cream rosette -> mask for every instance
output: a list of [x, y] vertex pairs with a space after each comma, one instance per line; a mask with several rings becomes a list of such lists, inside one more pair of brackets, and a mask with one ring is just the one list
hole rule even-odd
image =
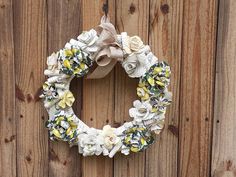
[[121, 44], [124, 51], [126, 57], [125, 58], [123, 62], [122, 60], [122, 65], [129, 77], [134, 78], [138, 78], [145, 74], [153, 64], [157, 62], [157, 58], [154, 56], [150, 50], [150, 48], [148, 45], [144, 45], [141, 39], [137, 36], [129, 37], [126, 33], [122, 33], [120, 37]]
[[104, 140], [103, 149], [103, 153], [104, 155], [108, 155], [110, 158], [114, 156], [116, 152], [120, 149], [121, 145], [122, 145], [120, 137], [117, 136], [115, 132], [115, 128], [113, 128], [109, 125], [105, 125], [102, 130], [101, 134]]
[[[50, 139], [66, 141], [71, 145], [78, 145], [78, 150], [83, 156], [102, 155], [112, 158], [118, 151], [126, 155], [132, 152], [139, 152], [144, 150], [154, 142], [154, 134], [159, 134], [164, 126], [166, 107], [171, 103], [171, 95], [167, 88], [170, 80], [170, 67], [164, 62], [159, 62], [157, 58], [152, 53], [149, 46], [144, 44], [139, 36], [135, 36], [129, 37], [126, 32], [117, 34], [114, 26], [103, 18], [102, 22], [96, 30], [92, 29], [81, 34], [76, 39], [72, 39], [66, 44], [64, 48], [54, 53], [47, 58], [47, 68], [43, 73], [48, 77], [43, 86], [43, 93], [40, 97], [44, 99], [44, 105], [48, 112], [49, 116], [47, 123]], [[137, 90], [137, 94], [140, 99], [133, 102], [133, 107], [129, 109], [129, 115], [132, 120], [116, 128], [106, 125], [101, 129], [90, 127], [81, 121], [75, 114], [72, 108], [75, 99], [70, 89], [70, 83], [73, 78], [86, 76], [91, 68], [93, 63], [97, 63], [98, 67], [89, 74], [88, 78], [100, 78], [108, 74], [115, 65], [118, 60], [130, 78], [139, 78], [139, 84]]]
[[129, 37], [126, 32], [122, 32], [120, 36], [119, 37], [120, 42], [122, 43], [122, 47], [124, 51], [126, 54], [130, 54], [133, 53], [138, 52], [143, 48], [145, 47], [143, 43], [143, 42], [140, 37], [137, 36]]

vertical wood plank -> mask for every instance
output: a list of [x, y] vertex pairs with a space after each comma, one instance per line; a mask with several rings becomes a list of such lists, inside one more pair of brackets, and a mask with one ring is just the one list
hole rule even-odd
[[156, 143], [147, 150], [146, 159], [146, 177], [176, 177], [177, 175], [178, 137], [179, 102], [180, 76], [181, 52], [182, 26], [182, 19], [183, 3], [179, 0], [175, 1], [169, 0], [150, 0], [150, 16], [149, 27], [150, 25], [149, 34], [149, 43], [153, 52], [160, 60], [164, 60], [168, 62], [171, 67], [172, 74], [171, 75], [171, 85], [168, 87], [173, 94], [173, 101], [169, 108], [168, 106], [165, 123], [165, 127], [163, 131], [158, 138]]
[[181, 90], [180, 109], [180, 128], [179, 151], [179, 170], [178, 175], [182, 177], [208, 177], [210, 169], [211, 131], [212, 131], [213, 90], [214, 68], [214, 62], [216, 34], [216, 0], [211, 0], [207, 1], [201, 0], [197, 1], [193, 0], [184, 0], [183, 25], [182, 56]]
[[215, 98], [214, 113], [213, 143], [212, 160], [212, 176], [216, 177], [231, 176], [235, 176], [236, 174], [236, 131], [236, 121], [235, 117], [236, 113], [236, 50], [236, 25], [235, 23], [236, 19], [236, 15], [235, 11], [236, 7], [236, 1], [232, 0], [219, 0], [219, 11], [218, 30], [217, 45], [216, 68]]
[[44, 78], [43, 72], [46, 64], [45, 64], [47, 41], [46, 37], [47, 31], [46, 0], [18, 0], [14, 2], [14, 31], [15, 53], [15, 63], [16, 87], [18, 98], [16, 101], [17, 136], [17, 177], [26, 177], [31, 176], [38, 177], [48, 177], [48, 140], [47, 131], [44, 126], [44, 121], [46, 114], [41, 102], [38, 98]]
[[[48, 0], [48, 51], [49, 51], [48, 55], [64, 47], [65, 43], [69, 41], [72, 38], [76, 38], [79, 34], [82, 21], [81, 14], [81, 10], [82, 2], [77, 0], [63, 1], [65, 0]], [[49, 153], [49, 176], [51, 177], [55, 176], [56, 177], [72, 177], [81, 175], [80, 164], [80, 158], [77, 147], [69, 147], [68, 143], [62, 142], [50, 142]], [[80, 79], [74, 79], [71, 85], [71, 89], [75, 97], [76, 101], [73, 105], [74, 110], [76, 114], [80, 117], [81, 104], [82, 80]]]
[[13, 31], [13, 17], [12, 0], [0, 0], [0, 27], [1, 25], [0, 32], [0, 78], [1, 82], [0, 87], [0, 144], [0, 176], [9, 177], [16, 177], [16, 130], [15, 121], [16, 123], [15, 116], [15, 87], [14, 54]]
[[[84, 80], [83, 85], [83, 91], [82, 118], [85, 123], [91, 127], [100, 128], [107, 124], [113, 124], [114, 111], [114, 72], [111, 72], [109, 75], [102, 79], [94, 80]], [[106, 157], [99, 156], [99, 157], [94, 156], [92, 157], [87, 157], [83, 158], [82, 163], [82, 169], [83, 177], [111, 177], [113, 172], [113, 160]], [[103, 15], [102, 8], [105, 1], [101, 0], [97, 1], [89, 0], [83, 0], [83, 30], [88, 30], [95, 27], [100, 23], [100, 19]], [[109, 0], [109, 14], [111, 18], [112, 22], [114, 22], [114, 4], [115, 6], [114, 0]]]
[[[121, 0], [116, 0], [116, 17], [117, 27], [119, 32], [126, 31], [129, 36], [137, 35], [141, 37], [144, 43], [148, 44], [148, 32], [149, 10], [149, 1], [135, 0], [129, 0], [125, 1]], [[128, 111], [132, 106], [133, 101], [137, 99], [136, 88], [139, 80], [129, 78], [121, 66], [116, 66], [115, 77], [115, 124], [119, 126], [126, 121], [130, 121]], [[125, 156], [122, 154], [117, 154], [114, 159], [114, 176], [117, 177], [127, 176], [128, 177], [141, 177], [145, 175], [145, 152], [141, 153], [131, 154], [129, 156]]]

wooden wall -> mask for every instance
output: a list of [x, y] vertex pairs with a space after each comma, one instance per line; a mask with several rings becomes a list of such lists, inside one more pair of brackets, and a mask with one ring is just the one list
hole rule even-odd
[[[138, 35], [149, 45], [158, 58], [167, 60], [172, 68], [172, 79], [170, 88], [173, 93], [173, 103], [168, 109], [165, 128], [155, 144], [144, 152], [127, 156], [117, 155], [112, 159], [105, 157], [83, 157], [78, 154], [76, 147], [70, 148], [66, 143], [49, 141], [47, 130], [44, 126], [47, 116], [44, 107], [38, 97], [40, 92], [41, 86], [45, 79], [43, 71], [46, 66], [46, 57], [51, 53], [63, 47], [69, 39], [77, 36], [84, 30], [97, 26], [103, 13], [102, 6], [105, 0], [0, 0], [0, 145], [0, 177], [130, 177], [236, 177], [236, 22], [236, 0], [109, 0], [109, 14], [118, 31], [127, 31], [129, 35]], [[129, 79], [120, 66], [116, 66], [114, 70], [102, 80], [86, 80], [78, 79], [73, 81], [72, 88], [73, 92], [76, 96], [76, 102], [73, 106], [76, 111], [88, 125], [99, 128], [108, 123], [116, 126], [127, 122], [128, 110], [136, 96], [135, 89], [138, 81]]]

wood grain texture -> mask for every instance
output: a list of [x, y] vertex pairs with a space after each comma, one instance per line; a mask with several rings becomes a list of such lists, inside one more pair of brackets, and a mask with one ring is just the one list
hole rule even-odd
[[38, 97], [44, 78], [43, 72], [45, 68], [46, 64], [45, 60], [46, 56], [47, 40], [47, 33], [46, 0], [18, 0], [14, 2], [14, 23], [15, 65], [16, 88], [19, 96], [16, 102], [17, 135], [17, 177], [24, 177], [32, 176], [37, 177], [48, 177], [48, 140], [47, 131], [44, 126], [44, 121], [46, 114], [41, 102]]
[[236, 70], [236, 23], [236, 15], [235, 11], [236, 7], [236, 1], [232, 0], [219, 0], [219, 13], [218, 28], [217, 45], [216, 68], [215, 96], [214, 123], [213, 133], [212, 156], [212, 176], [217, 177], [236, 176], [236, 121], [235, 117], [236, 113]]
[[0, 87], [0, 144], [0, 176], [9, 177], [16, 177], [16, 130], [15, 121], [16, 123], [15, 114], [15, 84], [14, 61], [14, 54], [13, 31], [13, 9], [11, 0], [0, 0], [0, 27], [1, 25], [0, 32], [0, 78], [1, 82]]
[[[114, 73], [113, 71], [103, 79], [91, 80], [84, 80], [83, 85], [83, 93], [82, 116], [82, 120], [88, 125], [92, 127], [98, 128], [102, 128], [104, 125], [108, 124], [113, 125], [114, 109]], [[83, 177], [108, 177], [112, 176], [113, 170], [113, 160], [108, 157], [104, 157], [100, 156], [98, 157], [92, 156], [94, 157], [83, 157], [82, 164]], [[102, 9], [104, 1], [100, 0], [96, 1], [90, 0], [83, 0], [83, 30], [88, 30], [95, 27], [100, 24], [100, 19], [103, 14]], [[114, 21], [114, 13], [115, 15], [114, 9], [115, 1], [109, 0], [109, 14], [113, 23]]]
[[[48, 51], [49, 51], [48, 55], [64, 47], [65, 43], [69, 41], [72, 38], [76, 38], [81, 31], [80, 27], [81, 27], [82, 22], [81, 18], [82, 12], [81, 13], [82, 2], [77, 0], [63, 1], [65, 0], [48, 0], [48, 16]], [[69, 147], [68, 143], [60, 142], [50, 142], [49, 151], [49, 176], [51, 177], [55, 176], [56, 177], [71, 177], [80, 176], [81, 172], [80, 168], [81, 166], [80, 161], [80, 157], [77, 147]], [[81, 98], [82, 86], [82, 79], [73, 79], [71, 86], [71, 90], [75, 97], [76, 101], [73, 106], [75, 113], [80, 117], [81, 104], [82, 96]]]
[[[172, 69], [172, 73], [170, 89], [173, 93], [173, 103], [168, 109], [165, 129], [158, 138], [157, 142], [144, 152], [125, 156], [118, 153], [113, 160], [106, 157], [83, 157], [77, 153], [77, 147], [70, 148], [66, 143], [58, 142], [51, 142], [48, 138], [48, 130], [43, 126], [48, 116], [42, 103], [38, 98], [42, 84], [46, 79], [43, 74], [46, 64], [46, 57], [51, 53], [63, 47], [69, 39], [77, 36], [83, 30], [88, 30], [98, 25], [103, 14], [102, 8], [104, 0], [0, 0], [0, 126], [0, 177], [54, 177], [58, 176], [69, 177], [200, 177], [231, 177], [236, 176], [236, 133], [235, 128], [236, 98], [236, 29], [236, 4], [235, 0], [144, 0], [109, 0], [109, 14], [119, 33], [125, 30], [130, 36], [135, 35], [140, 36], [146, 44], [150, 44], [153, 53], [161, 60], [167, 61]], [[106, 124], [118, 126], [129, 120], [128, 111], [133, 101], [137, 99], [136, 92], [137, 80], [129, 78], [119, 64], [105, 79], [91, 80], [74, 79], [70, 88], [77, 99], [73, 107], [78, 116], [91, 127], [101, 128]], [[218, 34], [216, 35], [217, 18], [218, 18]], [[217, 17], [217, 4], [220, 11]]]
[[[129, 36], [139, 35], [145, 43], [148, 44], [148, 24], [149, 16], [148, 12], [149, 6], [149, 1], [145, 1], [145, 2], [137, 0], [133, 1], [133, 0], [122, 1], [124, 0], [116, 0], [116, 26], [118, 33], [126, 31]], [[128, 77], [123, 68], [118, 64], [115, 69], [115, 124], [118, 126], [122, 124], [127, 121], [131, 120], [129, 117], [128, 112], [132, 105], [134, 100], [138, 98], [136, 92], [136, 88], [138, 83], [138, 79], [132, 79]]]
[[180, 76], [181, 56], [182, 25], [182, 21], [183, 3], [179, 0], [175, 1], [169, 0], [164, 1], [160, 0], [151, 0], [150, 2], [149, 39], [149, 43], [151, 47], [152, 51], [160, 60], [164, 60], [168, 62], [171, 67], [171, 84], [169, 88], [173, 95], [172, 101], [173, 100], [172, 104], [168, 107], [166, 117], [164, 130], [158, 138], [156, 143], [147, 150], [146, 159], [146, 177], [176, 177], [177, 172], [178, 140], [178, 131], [179, 109]]
[[[116, 23], [117, 29], [119, 33], [125, 31], [131, 36], [137, 35], [141, 37], [144, 43], [148, 44], [148, 33], [149, 11], [149, 1], [135, 0], [129, 0], [125, 1], [121, 0], [116, 0]], [[137, 99], [136, 88], [139, 80], [129, 78], [121, 66], [120, 65], [115, 68], [115, 124], [118, 126], [122, 124], [126, 121], [130, 121], [128, 111], [132, 106], [133, 101]], [[114, 159], [114, 177], [120, 177], [124, 176], [129, 177], [140, 177], [145, 175], [145, 152], [143, 153], [132, 154], [126, 157], [122, 154], [117, 154]]]
[[211, 133], [212, 129], [213, 95], [215, 49], [216, 27], [216, 19], [217, 15], [216, 10], [216, 0], [211, 0], [207, 1], [201, 0], [197, 1], [193, 0], [185, 0], [183, 6], [183, 37], [182, 41], [181, 84], [180, 91], [181, 89], [180, 110], [180, 125], [179, 148], [179, 168], [178, 175], [182, 177], [208, 177], [210, 169]]

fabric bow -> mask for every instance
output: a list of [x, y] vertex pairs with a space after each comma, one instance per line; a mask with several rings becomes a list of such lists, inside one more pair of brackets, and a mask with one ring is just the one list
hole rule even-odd
[[122, 61], [123, 59], [123, 52], [118, 42], [117, 41], [117, 34], [114, 25], [110, 23], [109, 18], [105, 16], [104, 15], [101, 19], [101, 23], [97, 28], [96, 30], [99, 36], [99, 37], [96, 43], [99, 48], [100, 48], [99, 52], [96, 53], [94, 57], [96, 62], [98, 66], [94, 69], [92, 73], [91, 73], [85, 78], [90, 79], [104, 78], [113, 68], [117, 62], [118, 61]]

